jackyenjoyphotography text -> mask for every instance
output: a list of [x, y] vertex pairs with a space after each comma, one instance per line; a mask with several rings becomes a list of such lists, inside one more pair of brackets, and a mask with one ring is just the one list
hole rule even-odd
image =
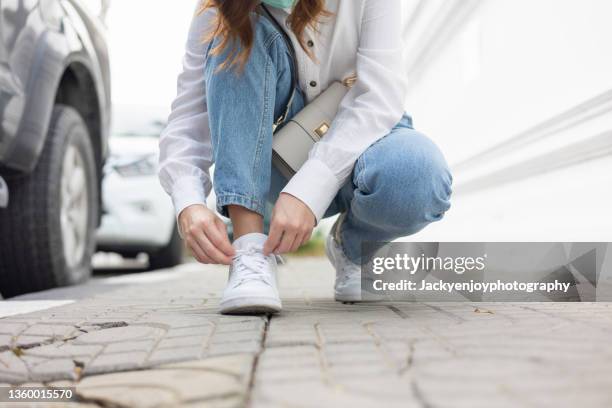
[[461, 291], [486, 293], [503, 292], [524, 292], [528, 293], [543, 292], [549, 293], [560, 292], [567, 293], [572, 284], [565, 282], [561, 282], [557, 280], [553, 282], [502, 282], [500, 279], [495, 282], [479, 282], [472, 280], [468, 282], [445, 282], [441, 281], [435, 282], [402, 280], [399, 282], [385, 282], [382, 280], [375, 280], [372, 285], [375, 291], [411, 291], [444, 292], [451, 293], [454, 291]]

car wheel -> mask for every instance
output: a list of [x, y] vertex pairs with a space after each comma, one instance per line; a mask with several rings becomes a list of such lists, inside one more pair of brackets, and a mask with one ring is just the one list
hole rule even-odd
[[149, 269], [152, 270], [170, 268], [175, 266], [181, 263], [183, 255], [183, 247], [182, 240], [179, 234], [177, 225], [175, 225], [170, 241], [166, 246], [155, 252], [149, 253]]
[[0, 211], [0, 293], [6, 297], [61, 286], [71, 285], [87, 280], [91, 273], [91, 258], [95, 248], [94, 233], [97, 222], [99, 206], [98, 179], [92, 145], [87, 127], [77, 111], [69, 107], [59, 105], [54, 109], [46, 142], [35, 170], [30, 174], [8, 178], [11, 201], [8, 208]]

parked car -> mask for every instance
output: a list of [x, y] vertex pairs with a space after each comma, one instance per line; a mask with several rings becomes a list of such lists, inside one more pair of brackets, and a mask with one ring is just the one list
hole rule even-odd
[[110, 67], [103, 23], [78, 0], [0, 0], [0, 204], [5, 207], [0, 209], [0, 291], [4, 297], [85, 281], [90, 275], [90, 265], [95, 246], [95, 231], [100, 219], [99, 207], [102, 169], [107, 152], [107, 136], [110, 120]]
[[140, 106], [138, 107], [120, 107], [115, 111], [113, 130], [110, 140], [110, 155], [104, 171], [103, 192], [103, 211], [102, 222], [97, 234], [97, 242], [99, 251], [112, 252], [131, 258], [143, 253], [148, 255], [150, 269], [169, 268], [182, 262], [183, 246], [177, 228], [173, 206], [169, 196], [163, 191], [157, 176], [159, 151], [158, 147], [159, 136], [165, 125], [166, 111], [162, 109]]

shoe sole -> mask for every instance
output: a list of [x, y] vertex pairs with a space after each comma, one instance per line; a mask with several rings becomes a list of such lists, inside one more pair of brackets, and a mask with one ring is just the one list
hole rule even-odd
[[280, 312], [282, 309], [282, 303], [277, 299], [272, 298], [250, 297], [243, 298], [239, 298], [226, 300], [220, 303], [220, 313], [228, 315], [249, 315], [272, 314]]
[[335, 297], [335, 301], [345, 303], [360, 303], [363, 301], [362, 300], [361, 296], [352, 296], [354, 297], [348, 296], [340, 296], [336, 295]]
[[362, 304], [379, 303], [387, 301], [386, 299], [371, 299], [363, 300], [360, 296], [359, 298], [343, 297], [335, 297], [335, 301], [338, 302], [345, 304]]

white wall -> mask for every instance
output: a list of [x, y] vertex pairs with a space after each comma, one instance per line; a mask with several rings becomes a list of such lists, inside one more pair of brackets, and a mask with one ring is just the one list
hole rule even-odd
[[604, 0], [408, 0], [410, 15], [406, 33], [410, 85], [408, 107], [418, 129], [425, 132], [439, 144], [453, 168], [456, 190], [452, 208], [445, 220], [410, 239], [426, 241], [477, 240], [612, 241], [612, 51], [612, 2]]
[[113, 0], [107, 16], [108, 38], [111, 57], [111, 64], [113, 84], [113, 101], [118, 104], [137, 106], [169, 107], [176, 94], [176, 79], [181, 69], [187, 35], [198, 0], [163, 1], [137, 0]]

